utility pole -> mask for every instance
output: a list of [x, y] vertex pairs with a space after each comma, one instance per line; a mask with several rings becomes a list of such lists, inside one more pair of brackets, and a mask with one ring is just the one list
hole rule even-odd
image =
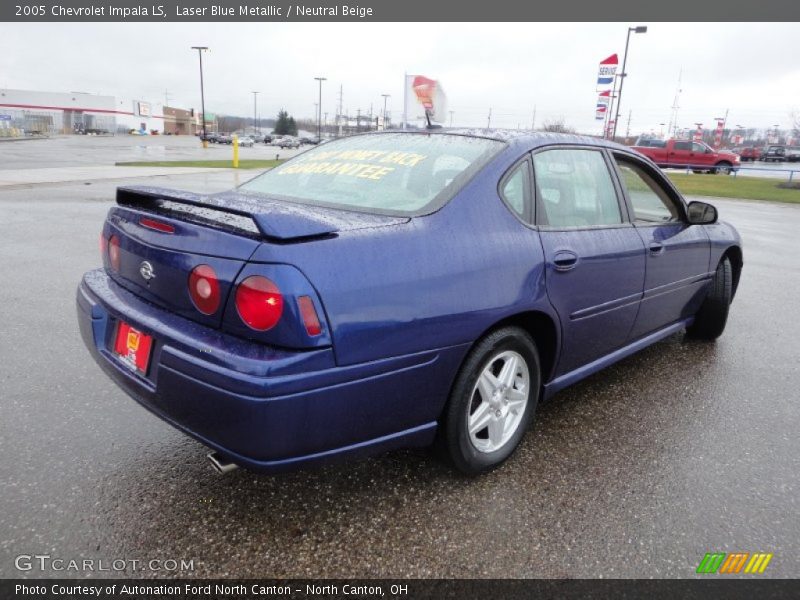
[[626, 70], [626, 66], [630, 36], [631, 33], [647, 33], [647, 26], [628, 27], [622, 70], [622, 72], [619, 76], [620, 80], [616, 110], [613, 126], [613, 132], [611, 137], [612, 141], [615, 138], [618, 121], [624, 83], [624, 79], [627, 75]]
[[532, 115], [532, 119], [531, 130], [535, 130], [535, 124], [537, 108], [537, 105], [534, 105], [534, 107]]
[[165, 101], [164, 106], [169, 106], [169, 98], [170, 98], [168, 90], [165, 90], [164, 93]]
[[200, 70], [201, 101], [201, 119], [203, 135], [203, 139], [202, 143], [204, 148], [208, 148], [208, 142], [206, 132], [206, 126], [204, 102], [204, 86], [203, 77], [202, 54], [203, 52], [208, 50], [208, 47], [200, 46], [194, 46], [190, 49], [198, 50]]
[[487, 128], [488, 129], [490, 129], [491, 123], [492, 108], [490, 107], [488, 115]]
[[254, 102], [254, 121], [253, 126], [254, 134], [256, 133], [260, 134], [260, 128], [257, 128], [257, 95], [261, 92], [257, 91], [252, 91]]
[[339, 124], [339, 119], [342, 115], [343, 107], [343, 87], [344, 86], [340, 85], [339, 96], [339, 104], [337, 118], [337, 124]]
[[632, 113], [632, 109], [629, 109], [629, 113], [627, 122], [626, 133], [626, 140], [627, 142], [627, 138], [630, 136], [630, 128]]
[[682, 73], [682, 67], [678, 74], [679, 75], [670, 118], [670, 122], [667, 131], [673, 138], [676, 137], [677, 129], [678, 127], [677, 118], [679, 107], [679, 98], [682, 91], [681, 87]]
[[383, 125], [384, 131], [387, 127], [387, 121], [386, 117], [387, 113], [387, 101], [390, 96], [390, 94], [381, 94], [384, 100], [383, 113]]
[[324, 77], [315, 77], [314, 79], [319, 82], [319, 98], [317, 118], [318, 122], [317, 133], [318, 133], [317, 138], [318, 141], [321, 140], [321, 125], [322, 117], [321, 119], [322, 111], [322, 82], [328, 80]]
[[449, 124], [451, 128], [453, 127], [453, 123], [454, 111], [450, 110], [449, 112], [450, 118], [450, 122]]

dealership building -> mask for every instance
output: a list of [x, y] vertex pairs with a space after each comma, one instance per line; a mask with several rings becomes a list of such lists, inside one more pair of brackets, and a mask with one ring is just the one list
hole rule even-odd
[[46, 92], [23, 90], [0, 89], [0, 136], [48, 135], [78, 133], [127, 133], [133, 131], [141, 133], [165, 133], [194, 135], [199, 128], [199, 116], [193, 108], [188, 110], [165, 106], [161, 103], [132, 98], [122, 98], [79, 92]]

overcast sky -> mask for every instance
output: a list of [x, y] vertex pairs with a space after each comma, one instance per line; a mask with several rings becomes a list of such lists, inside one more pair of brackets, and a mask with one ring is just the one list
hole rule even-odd
[[660, 23], [560, 24], [286, 23], [222, 24], [199, 23], [21, 24], [0, 23], [0, 87], [49, 91], [81, 91], [163, 102], [167, 89], [171, 106], [199, 107], [198, 55], [189, 46], [208, 45], [212, 51], [204, 57], [207, 112], [252, 116], [254, 90], [259, 90], [259, 115], [272, 117], [283, 106], [297, 117], [312, 117], [318, 92], [315, 76], [327, 76], [323, 89], [323, 111], [334, 115], [340, 84], [344, 91], [344, 108], [352, 113], [381, 112], [383, 93], [391, 94], [388, 110], [398, 118], [402, 111], [403, 72], [422, 74], [442, 81], [457, 126], [484, 126], [491, 106], [493, 126], [529, 128], [535, 105], [537, 127], [545, 120], [561, 118], [584, 133], [599, 133], [601, 127], [594, 119], [598, 62], [616, 51], [622, 57], [628, 25], [649, 26], [647, 34], [632, 35], [619, 131], [623, 132], [631, 109], [631, 133], [656, 130], [669, 121], [679, 73], [683, 71], [678, 122], [684, 127], [700, 121], [708, 127], [729, 108], [728, 124], [761, 128], [791, 125], [791, 110], [800, 109], [800, 24], [670, 24]]

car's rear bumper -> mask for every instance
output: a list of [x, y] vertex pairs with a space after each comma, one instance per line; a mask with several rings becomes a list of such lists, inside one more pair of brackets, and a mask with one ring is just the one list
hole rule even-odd
[[[454, 376], [468, 346], [463, 345], [347, 366], [337, 366], [332, 348], [296, 351], [268, 347], [207, 328], [147, 303], [114, 283], [102, 270], [87, 272], [77, 291], [78, 318], [84, 342], [99, 365], [128, 394], [159, 417], [241, 465], [258, 470], [274, 472], [337, 458], [371, 454], [393, 448], [429, 445], [433, 441], [437, 422]], [[145, 375], [132, 371], [113, 352], [113, 339], [119, 319], [154, 337], [149, 369]]]

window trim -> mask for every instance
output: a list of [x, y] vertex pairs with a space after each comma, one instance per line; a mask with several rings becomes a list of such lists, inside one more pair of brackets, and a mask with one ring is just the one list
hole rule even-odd
[[[683, 197], [677, 189], [661, 170], [636, 156], [631, 153], [616, 149], [608, 149], [612, 167], [629, 214], [632, 225], [636, 227], [655, 227], [678, 223], [688, 224], [687, 205]], [[622, 181], [622, 175], [618, 168], [615, 154], [626, 161], [638, 167], [651, 177], [655, 183], [661, 186], [674, 204], [678, 206], [679, 221], [659, 222], [637, 222], [635, 218], [635, 210]]]
[[[535, 199], [535, 210], [537, 219], [534, 223], [537, 228], [543, 231], [563, 231], [567, 232], [593, 230], [616, 229], [633, 227], [628, 206], [621, 192], [615, 165], [610, 160], [606, 148], [602, 146], [575, 144], [553, 144], [537, 148], [531, 152], [531, 166], [533, 178], [533, 191]], [[553, 226], [538, 222], [538, 215], [545, 214], [538, 185], [534, 163], [535, 155], [551, 150], [584, 150], [598, 152], [606, 165], [610, 181], [614, 190], [621, 218], [621, 223], [566, 227], [562, 226]]]
[[[535, 208], [533, 200], [533, 194], [534, 184], [533, 177], [532, 162], [527, 152], [523, 157], [512, 164], [505, 172], [498, 181], [497, 188], [498, 195], [505, 206], [514, 217], [528, 227], [535, 227], [534, 222]], [[524, 201], [524, 215], [519, 215], [505, 196], [503, 192], [505, 185], [523, 163], [527, 164], [527, 177], [525, 178]]]

